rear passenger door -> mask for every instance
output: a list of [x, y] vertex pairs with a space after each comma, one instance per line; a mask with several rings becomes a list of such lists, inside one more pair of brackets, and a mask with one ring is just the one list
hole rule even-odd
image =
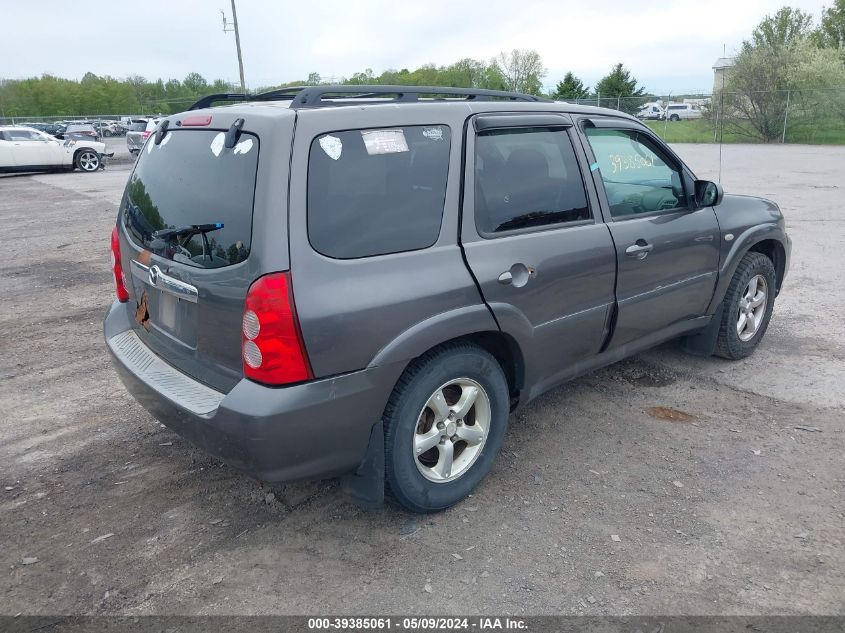
[[713, 207], [696, 208], [692, 195], [692, 176], [674, 155], [637, 123], [599, 119], [585, 122], [583, 129], [592, 157], [596, 184], [603, 190], [605, 207], [618, 258], [617, 302], [618, 312], [610, 350], [704, 314], [714, 291], [719, 259], [719, 227]]
[[578, 367], [601, 350], [614, 301], [615, 253], [608, 229], [601, 221], [593, 190], [582, 177], [588, 166], [567, 114], [482, 114], [473, 119], [467, 134], [462, 239], [466, 260], [502, 330], [517, 339], [526, 357], [526, 380], [530, 398], [577, 371]]

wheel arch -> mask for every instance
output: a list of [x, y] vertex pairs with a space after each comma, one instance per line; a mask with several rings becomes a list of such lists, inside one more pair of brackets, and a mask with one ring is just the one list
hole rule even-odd
[[775, 268], [776, 276], [776, 286], [775, 290], [776, 296], [780, 291], [785, 274], [786, 260], [786, 251], [784, 245], [776, 239], [768, 238], [755, 243], [748, 248], [746, 252], [758, 252], [765, 255], [772, 261]]
[[713, 314], [725, 297], [731, 281], [743, 257], [749, 252], [758, 252], [764, 254], [772, 260], [776, 273], [776, 296], [779, 292], [787, 269], [789, 256], [783, 232], [775, 225], [766, 224], [753, 227], [747, 231], [737, 239], [720, 268], [719, 277], [713, 297], [706, 313]]
[[412, 362], [432, 350], [447, 344], [458, 342], [467, 342], [477, 345], [492, 355], [501, 366], [508, 382], [512, 404], [515, 404], [525, 384], [525, 358], [521, 347], [515, 338], [500, 330], [489, 309], [483, 303], [435, 315], [409, 328], [383, 348], [371, 361], [370, 366], [377, 366], [401, 362], [404, 369]]
[[93, 148], [88, 146], [84, 146], [78, 148], [74, 150], [73, 155], [73, 164], [75, 167], [78, 157], [82, 152], [89, 151], [93, 152], [97, 155], [100, 160], [102, 160], [100, 152], [98, 152]]

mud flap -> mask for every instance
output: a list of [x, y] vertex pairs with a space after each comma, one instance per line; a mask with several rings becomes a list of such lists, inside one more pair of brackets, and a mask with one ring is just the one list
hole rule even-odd
[[365, 458], [355, 471], [342, 476], [340, 480], [341, 489], [355, 505], [365, 510], [372, 511], [380, 509], [384, 504], [384, 479], [385, 475], [384, 444], [384, 436], [383, 425], [381, 420], [372, 427]]
[[724, 310], [724, 300], [718, 306], [709, 323], [705, 328], [694, 334], [682, 337], [681, 347], [683, 351], [689, 354], [699, 356], [709, 356], [714, 353]]

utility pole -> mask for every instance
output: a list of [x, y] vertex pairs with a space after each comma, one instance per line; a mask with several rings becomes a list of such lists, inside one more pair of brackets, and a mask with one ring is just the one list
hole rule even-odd
[[236, 11], [235, 0], [231, 0], [232, 16], [232, 24], [231, 28], [222, 9], [221, 13], [223, 21], [223, 32], [225, 33], [234, 31], [235, 37], [238, 60], [241, 91], [246, 94], [242, 56], [238, 25], [237, 15]]

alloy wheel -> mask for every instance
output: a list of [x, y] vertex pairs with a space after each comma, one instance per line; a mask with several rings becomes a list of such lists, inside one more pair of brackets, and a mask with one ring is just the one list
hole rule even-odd
[[759, 330], [765, 316], [767, 304], [767, 283], [764, 275], [758, 274], [750, 279], [740, 299], [736, 328], [739, 339], [744, 342], [751, 340]]
[[79, 155], [78, 162], [79, 168], [87, 172], [91, 172], [95, 171], [99, 168], [100, 160], [97, 154], [92, 151], [85, 151]]
[[415, 463], [420, 473], [427, 479], [436, 483], [452, 482], [468, 471], [481, 453], [490, 429], [491, 413], [490, 399], [482, 386], [474, 380], [467, 378], [458, 378], [444, 384], [432, 393], [418, 416], [412, 447]]

